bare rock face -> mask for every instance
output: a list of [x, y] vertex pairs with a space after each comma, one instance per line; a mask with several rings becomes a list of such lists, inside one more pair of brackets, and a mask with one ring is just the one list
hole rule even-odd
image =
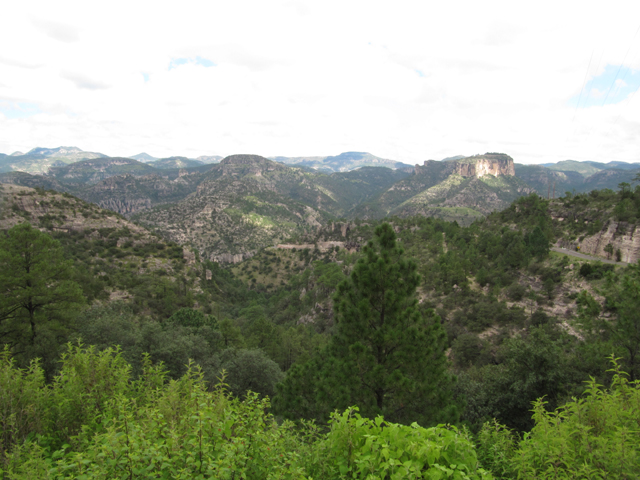
[[196, 256], [194, 252], [185, 248], [183, 248], [183, 257], [186, 261], [187, 266], [191, 266], [195, 265], [196, 261]]
[[346, 237], [347, 235], [355, 225], [350, 222], [332, 222], [330, 225], [330, 231], [333, 232], [337, 230], [340, 231], [342, 237]]
[[487, 175], [500, 176], [515, 176], [515, 167], [513, 159], [509, 155], [498, 153], [489, 153], [482, 155], [478, 155], [461, 159], [440, 162], [433, 160], [429, 160], [425, 161], [423, 166], [416, 165], [414, 169], [414, 175], [433, 175], [435, 171], [439, 181], [443, 180], [448, 176], [452, 174], [457, 174], [463, 177], [475, 177], [479, 178]]
[[621, 222], [609, 221], [600, 232], [592, 236], [584, 238], [579, 244], [581, 253], [607, 258], [609, 257], [604, 249], [609, 243], [613, 246], [614, 252], [619, 249], [621, 253], [621, 261], [629, 263], [636, 263], [640, 257], [640, 228], [625, 222]]
[[131, 214], [142, 210], [151, 208], [152, 204], [150, 199], [120, 199], [108, 198], [97, 203], [100, 207], [114, 211], [124, 215]]
[[515, 168], [513, 159], [509, 156], [504, 154], [486, 154], [481, 156], [471, 157], [456, 161], [456, 173], [464, 177], [482, 177], [486, 175], [501, 176], [515, 176]]
[[225, 253], [212, 257], [211, 259], [219, 263], [239, 263], [254, 256], [256, 252], [246, 252], [242, 253], [234, 254], [229, 253]]

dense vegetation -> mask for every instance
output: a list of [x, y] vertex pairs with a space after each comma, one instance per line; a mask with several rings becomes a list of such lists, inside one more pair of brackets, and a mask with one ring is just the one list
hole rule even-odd
[[[635, 225], [640, 195], [623, 184], [618, 192], [603, 191], [548, 201], [534, 195], [519, 199], [507, 209], [466, 227], [432, 218], [389, 218], [387, 222], [353, 222], [345, 232], [322, 230], [294, 240], [316, 247], [285, 250], [266, 249], [230, 270], [188, 254], [181, 246], [135, 230], [126, 225], [59, 232], [62, 212], [34, 218], [19, 211], [2, 212], [6, 219], [22, 221], [0, 237], [0, 334], [5, 348], [0, 375], [1, 464], [5, 478], [196, 478], [200, 475], [238, 478], [501, 478], [632, 478], [640, 467], [638, 452], [640, 353], [640, 267], [579, 260], [549, 252], [550, 241], [589, 236], [590, 224], [612, 218]], [[320, 243], [339, 239], [351, 248], [319, 248]], [[98, 220], [102, 212], [85, 208], [81, 218]], [[558, 221], [571, 211], [578, 221]]]
[[111, 348], [102, 351], [70, 345], [64, 355], [60, 372], [48, 385], [36, 361], [27, 369], [18, 369], [7, 351], [0, 355], [0, 404], [2, 408], [0, 447], [0, 475], [9, 479], [218, 478], [276, 479], [341, 478], [391, 479], [590, 478], [635, 478], [640, 460], [640, 384], [631, 384], [617, 368], [609, 391], [591, 381], [583, 399], [570, 401], [557, 411], [548, 414], [541, 399], [534, 407], [535, 427], [522, 440], [496, 421], [486, 423], [474, 440], [466, 430], [447, 425], [424, 428], [415, 423], [409, 426], [361, 417], [355, 407], [333, 414], [328, 429], [312, 424], [277, 423], [268, 412], [269, 400], [250, 393], [243, 401], [228, 394], [222, 383], [210, 391], [197, 367], [191, 365], [181, 378], [167, 382], [166, 372], [145, 358], [142, 374], [133, 378], [130, 367], [118, 351]]

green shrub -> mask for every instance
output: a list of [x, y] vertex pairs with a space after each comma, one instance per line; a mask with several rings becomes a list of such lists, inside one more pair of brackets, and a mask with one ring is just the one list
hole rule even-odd
[[47, 415], [50, 393], [45, 387], [45, 377], [44, 372], [37, 361], [32, 361], [28, 369], [19, 369], [10, 355], [7, 346], [0, 354], [0, 467], [5, 456], [12, 450], [12, 446], [23, 443], [27, 438], [36, 434], [42, 434], [47, 430], [49, 420]]
[[603, 278], [606, 272], [611, 271], [615, 268], [614, 265], [608, 264], [602, 264], [601, 262], [597, 262], [593, 264], [589, 263], [585, 263], [581, 266], [579, 271], [580, 275], [584, 277], [589, 280], [599, 279]]
[[314, 459], [310, 473], [313, 478], [396, 479], [488, 479], [493, 477], [487, 472], [480, 468], [473, 444], [467, 432], [450, 425], [441, 425], [430, 428], [424, 428], [415, 423], [409, 426], [386, 422], [380, 415], [373, 420], [361, 417], [357, 408], [353, 407], [340, 414], [336, 413], [332, 414], [331, 429], [325, 438], [315, 444]]
[[477, 436], [476, 442], [478, 458], [482, 466], [490, 471], [498, 478], [514, 478], [511, 462], [517, 448], [517, 442], [518, 438], [514, 432], [495, 420], [485, 423]]
[[625, 373], [620, 371], [614, 359], [614, 375], [611, 388], [606, 391], [592, 379], [588, 383], [585, 397], [569, 402], [554, 412], [546, 412], [544, 399], [539, 399], [534, 406], [534, 419], [536, 424], [530, 433], [526, 434], [512, 463], [513, 471], [518, 472], [519, 478], [636, 478], [640, 468], [640, 382], [627, 382]]
[[513, 301], [519, 301], [523, 299], [526, 292], [526, 287], [519, 283], [515, 283], [507, 288], [506, 293], [509, 299]]

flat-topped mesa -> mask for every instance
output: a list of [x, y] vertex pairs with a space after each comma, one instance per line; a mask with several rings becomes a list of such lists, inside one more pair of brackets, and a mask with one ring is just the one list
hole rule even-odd
[[499, 176], [515, 176], [515, 168], [513, 159], [509, 156], [505, 154], [493, 153], [488, 153], [484, 155], [479, 155], [458, 160], [451, 161], [456, 164], [454, 172], [464, 177], [482, 177], [486, 175]]

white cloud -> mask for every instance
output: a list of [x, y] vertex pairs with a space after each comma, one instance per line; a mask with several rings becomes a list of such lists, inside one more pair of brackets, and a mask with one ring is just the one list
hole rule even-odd
[[78, 29], [70, 25], [42, 19], [33, 16], [32, 20], [33, 24], [40, 30], [50, 37], [61, 42], [70, 43], [77, 42], [79, 39], [79, 34]]
[[[520, 162], [546, 162], [566, 159], [639, 161], [640, 94], [614, 105], [576, 109], [567, 102], [579, 94], [594, 50], [589, 77], [602, 73], [606, 65], [619, 65], [633, 41], [640, 10], [638, 1], [616, 1], [616, 8], [603, 9], [594, 2], [537, 2], [524, 9], [520, 2], [468, 2], [372, 1], [196, 2], [124, 2], [116, 0], [99, 9], [89, 2], [12, 2], [7, 13], [12, 19], [0, 33], [0, 43], [13, 46], [0, 62], [0, 99], [37, 104], [42, 113], [19, 119], [0, 118], [0, 152], [24, 151], [36, 146], [72, 145], [113, 155], [128, 155], [144, 151], [156, 156], [247, 153], [267, 155], [327, 155], [355, 149], [411, 163], [458, 154], [504, 151]], [[640, 69], [640, 48], [632, 47], [624, 65]], [[191, 59], [169, 70], [172, 59]], [[206, 68], [197, 57], [216, 64]]]
[[65, 71], [61, 73], [61, 77], [72, 82], [80, 89], [97, 90], [102, 89], [109, 88], [109, 85], [104, 83], [100, 81], [95, 80], [88, 77], [83, 74], [69, 71]]

